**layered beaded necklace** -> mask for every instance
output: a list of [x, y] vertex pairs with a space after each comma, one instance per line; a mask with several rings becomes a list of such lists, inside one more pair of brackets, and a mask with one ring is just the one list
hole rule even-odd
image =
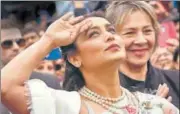
[[85, 86], [83, 87], [79, 90], [80, 95], [81, 95], [86, 98], [89, 99], [89, 100], [94, 102], [100, 105], [104, 108], [113, 113], [119, 114], [122, 109], [126, 107], [122, 107], [118, 106], [118, 102], [122, 100], [123, 98], [124, 100], [124, 92], [122, 92], [122, 96], [120, 96], [117, 98], [112, 98], [104, 97], [100, 95], [99, 95], [96, 93], [92, 91], [86, 87]]

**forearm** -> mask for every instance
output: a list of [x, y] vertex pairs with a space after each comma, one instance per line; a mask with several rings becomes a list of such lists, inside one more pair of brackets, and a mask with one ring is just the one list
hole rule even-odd
[[27, 81], [29, 78], [31, 73], [38, 63], [52, 50], [52, 42], [50, 38], [43, 36], [40, 40], [22, 52], [17, 56], [1, 70], [1, 91], [5, 90], [17, 85], [22, 86], [26, 80]]

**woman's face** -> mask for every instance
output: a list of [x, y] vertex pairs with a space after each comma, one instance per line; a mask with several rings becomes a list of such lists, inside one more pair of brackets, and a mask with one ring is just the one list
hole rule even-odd
[[141, 11], [134, 11], [136, 12], [132, 12], [132, 14], [127, 16], [128, 17], [124, 20], [123, 24], [117, 26], [117, 31], [118, 33], [122, 38], [124, 40], [127, 57], [126, 60], [129, 64], [137, 65], [139, 65], [137, 66], [146, 64], [150, 57], [154, 49], [155, 45], [155, 32], [153, 28], [152, 23], [150, 18], [145, 12]]
[[80, 35], [78, 39], [76, 40], [77, 54], [81, 59], [81, 64], [83, 67], [90, 68], [94, 69], [95, 68], [113, 64], [113, 62], [119, 63], [117, 62], [126, 56], [125, 52], [123, 40], [116, 34], [114, 26], [109, 23], [106, 19], [99, 17], [89, 17], [91, 18], [87, 18], [92, 21], [92, 25], [88, 30], [81, 34]]

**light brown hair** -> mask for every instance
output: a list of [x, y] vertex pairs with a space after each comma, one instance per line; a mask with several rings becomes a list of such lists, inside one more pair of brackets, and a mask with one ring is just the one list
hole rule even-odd
[[110, 22], [116, 26], [120, 26], [121, 27], [126, 19], [128, 15], [132, 14], [135, 11], [143, 11], [150, 17], [152, 24], [153, 27], [155, 31], [156, 41], [156, 45], [157, 43], [157, 39], [159, 32], [160, 29], [159, 24], [157, 20], [157, 18], [153, 7], [146, 2], [144, 1], [131, 1], [123, 0], [125, 1], [121, 0], [115, 0], [117, 1], [112, 1], [108, 6], [106, 10], [106, 12], [105, 16]]

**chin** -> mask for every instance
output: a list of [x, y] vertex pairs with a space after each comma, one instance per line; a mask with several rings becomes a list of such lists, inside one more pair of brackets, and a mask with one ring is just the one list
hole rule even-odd
[[146, 59], [142, 60], [144, 59], [139, 60], [141, 59], [137, 60], [130, 60], [127, 62], [136, 66], [142, 66], [146, 64], [147, 64], [148, 60]]
[[109, 60], [111, 60], [117, 62], [121, 62], [125, 60], [126, 56], [126, 54], [124, 53], [118, 53], [115, 55], [111, 55], [109, 56]]

